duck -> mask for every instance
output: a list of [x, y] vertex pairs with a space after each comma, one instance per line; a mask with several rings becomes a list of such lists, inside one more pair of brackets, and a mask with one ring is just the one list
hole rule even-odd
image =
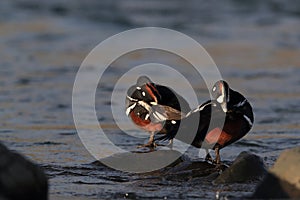
[[[155, 134], [167, 134], [171, 130], [167, 130], [165, 124], [172, 124], [181, 119], [189, 112], [192, 111], [187, 101], [179, 94], [169, 87], [155, 83], [148, 77], [143, 75], [138, 78], [135, 84], [128, 89], [125, 102], [126, 108], [125, 113], [132, 121], [136, 126], [145, 131], [150, 133], [148, 143], [137, 147], [145, 147], [154, 148], [156, 147], [155, 138], [154, 139]], [[170, 144], [172, 144], [173, 139], [170, 139]]]
[[[223, 80], [218, 80], [213, 86], [211, 90], [212, 99], [205, 102], [189, 112], [184, 118], [177, 120], [175, 124], [170, 123], [166, 123], [169, 131], [164, 135], [155, 140], [172, 140], [175, 138], [185, 142], [191, 142], [191, 145], [197, 148], [204, 148], [207, 154], [206, 155], [205, 160], [210, 161], [218, 165], [221, 165], [220, 150], [223, 148], [237, 141], [246, 135], [252, 128], [254, 121], [254, 116], [252, 107], [248, 100], [240, 93], [230, 88], [228, 83]], [[208, 149], [212, 149], [216, 152], [214, 161], [209, 153]], [[196, 125], [195, 132], [191, 131], [191, 127]], [[180, 127], [180, 134], [177, 133]]]

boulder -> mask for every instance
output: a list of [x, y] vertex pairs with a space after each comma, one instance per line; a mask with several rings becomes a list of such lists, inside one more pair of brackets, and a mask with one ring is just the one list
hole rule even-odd
[[155, 171], [172, 164], [172, 163], [177, 162], [181, 162], [181, 153], [177, 151], [171, 150], [162, 150], [160, 151], [154, 151], [145, 153], [141, 152], [135, 153], [137, 152], [127, 152], [115, 154], [109, 157], [103, 158], [99, 160], [100, 162], [108, 167], [122, 171], [126, 172], [135, 173], [145, 173]]
[[206, 179], [204, 180], [214, 180], [219, 174], [220, 168], [226, 169], [224, 168], [226, 168], [225, 164], [219, 167], [215, 167], [217, 166], [206, 161], [193, 161], [186, 159], [181, 158], [182, 162], [176, 162], [176, 166], [171, 166], [163, 170], [165, 178], [169, 180], [190, 180], [191, 178], [202, 177]]
[[286, 181], [293, 185], [300, 190], [300, 146], [295, 148], [283, 151], [277, 160], [274, 165], [270, 170], [270, 172], [274, 174], [281, 179]]
[[180, 180], [192, 178], [197, 177], [203, 177], [208, 176], [216, 173], [218, 176], [220, 168], [226, 169], [225, 165], [220, 166], [218, 169], [215, 164], [212, 164], [205, 161], [191, 160], [188, 156], [184, 155], [177, 151], [173, 150], [159, 150], [161, 151], [146, 152], [148, 153], [138, 152], [127, 152], [113, 155], [92, 163], [98, 165], [104, 165], [111, 168], [132, 173], [132, 172], [137, 173], [148, 176], [162, 176], [168, 179], [176, 179]]
[[216, 178], [214, 182], [215, 184], [232, 183], [244, 183], [244, 182], [256, 180], [262, 178], [266, 173], [266, 167], [262, 159], [258, 156], [245, 151], [241, 153], [240, 153], [231, 166], [228, 168]]
[[15, 152], [8, 150], [4, 145], [0, 144], [0, 199], [11, 200], [46, 200], [48, 197], [48, 186], [47, 179], [44, 173], [37, 165], [26, 159], [21, 155]]
[[281, 154], [262, 182], [258, 185], [252, 197], [255, 198], [287, 198], [300, 199], [300, 146], [292, 149], [286, 150], [283, 152]]

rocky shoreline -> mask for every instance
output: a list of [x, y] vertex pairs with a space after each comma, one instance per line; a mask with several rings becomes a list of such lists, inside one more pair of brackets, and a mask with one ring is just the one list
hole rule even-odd
[[[241, 198], [252, 199], [296, 199], [300, 198], [300, 173], [298, 169], [300, 169], [300, 147], [296, 147], [294, 148], [283, 151], [275, 163], [269, 170], [261, 157], [252, 153], [244, 151], [239, 154], [233, 162], [228, 165], [224, 164], [217, 167], [216, 165], [203, 161], [192, 161], [184, 155], [177, 159], [174, 163], [163, 169], [152, 172], [141, 174], [141, 176], [149, 177], [164, 177], [165, 180], [174, 181], [188, 181], [196, 178], [198, 182], [211, 183], [216, 186], [223, 185], [256, 183], [255, 190], [252, 195], [246, 196], [241, 196]], [[168, 156], [178, 153], [173, 151], [161, 151], [161, 157], [167, 156], [163, 154], [168, 154]], [[124, 161], [130, 155], [126, 153], [121, 155], [116, 155], [116, 157], [121, 157]], [[114, 155], [112, 158], [107, 158], [114, 160]], [[231, 197], [225, 197], [229, 199]]]
[[[140, 174], [140, 183], [145, 181], [144, 177], [162, 177], [166, 180], [171, 181], [183, 181], [196, 180], [200, 183], [209, 183], [218, 186], [223, 185], [238, 184], [257, 183], [254, 193], [248, 196], [242, 196], [239, 198], [254, 199], [296, 199], [300, 198], [300, 146], [283, 151], [273, 166], [268, 170], [260, 156], [245, 151], [240, 153], [234, 161], [229, 166], [225, 164], [219, 166], [203, 161], [190, 160], [187, 156], [183, 155], [172, 164], [165, 168], [153, 172], [149, 172]], [[0, 156], [2, 161], [0, 175], [0, 199], [11, 200], [20, 199], [18, 198], [36, 200], [48, 199], [48, 184], [47, 179], [43, 171], [38, 166], [17, 153], [8, 150], [5, 146], [0, 145]], [[161, 156], [168, 154], [179, 153], [174, 151], [162, 151]], [[51, 199], [65, 199], [64, 197], [50, 196]], [[216, 191], [216, 199], [224, 197]], [[125, 161], [128, 154], [125, 153], [121, 155]], [[92, 164], [104, 165], [98, 161]], [[17, 193], [14, 191], [21, 191]]]

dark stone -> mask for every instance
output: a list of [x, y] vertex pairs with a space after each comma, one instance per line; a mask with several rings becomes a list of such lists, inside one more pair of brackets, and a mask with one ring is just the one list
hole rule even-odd
[[220, 170], [224, 170], [228, 167], [226, 165], [222, 165], [217, 167], [216, 165], [206, 161], [196, 160], [191, 160], [188, 156], [184, 155], [181, 155], [180, 157], [171, 164], [162, 169], [151, 172], [146, 174], [147, 175], [154, 176], [163, 177], [167, 180], [180, 181], [187, 181], [196, 178], [201, 178], [201, 180], [204, 180], [210, 182], [214, 180], [219, 174]]
[[274, 174], [280, 178], [281, 179], [286, 181], [295, 186], [300, 190], [300, 146], [298, 147], [286, 150], [282, 152], [272, 168], [271, 167], [270, 172]]
[[111, 168], [126, 172], [141, 173], [145, 173], [155, 171], [160, 169], [171, 164], [176, 160], [181, 157], [181, 153], [177, 151], [169, 150], [159, 150], [161, 151], [141, 152], [126, 152], [112, 155], [112, 156], [101, 159], [99, 161], [103, 164]]
[[252, 154], [248, 152], [243, 152], [239, 154], [239, 155], [235, 160], [231, 166], [224, 171], [221, 175], [216, 178], [214, 182], [215, 184], [232, 183], [242, 183], [259, 179], [263, 177], [266, 173], [266, 169], [265, 165], [263, 161], [259, 156]]
[[0, 144], [0, 199], [13, 200], [48, 200], [48, 185], [46, 176], [40, 168], [19, 154], [11, 151], [7, 149], [4, 145]]
[[252, 197], [252, 198], [257, 199], [275, 199], [273, 198], [280, 199], [284, 199], [295, 198], [299, 199], [300, 197], [300, 190], [298, 189], [293, 185], [286, 181], [280, 179], [275, 175], [271, 173], [268, 173], [266, 177], [264, 179], [257, 187]]
[[225, 169], [227, 166], [223, 165], [218, 168], [213, 164], [209, 163], [205, 161], [200, 161], [190, 160], [189, 156], [183, 155], [179, 151], [170, 150], [159, 150], [161, 151], [145, 152], [129, 152], [117, 154], [111, 156], [100, 160], [92, 164], [100, 165], [100, 163], [112, 168], [128, 172], [141, 173], [141, 175], [152, 176], [163, 176], [168, 179], [176, 179], [180, 180], [185, 179], [208, 176], [212, 174], [219, 174], [220, 168]]
[[191, 161], [184, 159], [181, 158], [181, 162], [177, 162], [175, 166], [170, 166], [162, 170], [162, 174], [166, 179], [171, 180], [181, 180], [179, 181], [188, 180], [198, 177], [205, 177], [208, 181], [208, 179], [212, 181], [213, 179], [214, 181], [215, 177], [219, 175], [219, 168], [216, 168], [216, 165], [209, 163], [205, 161]]
[[255, 198], [287, 198], [300, 199], [300, 146], [292, 149], [287, 150], [283, 151], [277, 160], [274, 165], [269, 171], [267, 175], [261, 183], [257, 187], [252, 197]]

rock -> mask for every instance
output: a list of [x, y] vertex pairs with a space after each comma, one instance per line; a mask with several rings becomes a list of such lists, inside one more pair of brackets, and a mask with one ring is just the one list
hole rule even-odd
[[[192, 178], [201, 177], [205, 177], [207, 181], [208, 180], [214, 180], [219, 174], [219, 168], [216, 167], [216, 165], [209, 163], [205, 161], [189, 161], [185, 159], [181, 159], [184, 160], [180, 163], [178, 163], [174, 166], [167, 168], [163, 171], [164, 176], [169, 180], [188, 180]], [[222, 165], [221, 167], [225, 168], [227, 167]]]
[[99, 160], [100, 162], [108, 167], [122, 171], [126, 172], [135, 173], [145, 173], [155, 171], [167, 166], [168, 166], [179, 159], [181, 157], [181, 153], [177, 151], [171, 150], [163, 150], [159, 151], [156, 151], [144, 153], [126, 152], [112, 155], [112, 156], [104, 158]]
[[259, 179], [263, 177], [266, 173], [266, 169], [265, 165], [263, 161], [259, 156], [252, 154], [248, 152], [243, 152], [239, 154], [239, 155], [230, 167], [226, 169], [223, 173], [216, 178], [214, 182], [215, 184], [232, 183], [240, 183]]
[[270, 172], [274, 174], [281, 179], [286, 181], [298, 188], [300, 191], [300, 146], [295, 148], [287, 150], [281, 153], [280, 157], [277, 160], [274, 165], [270, 170]]
[[256, 190], [253, 195], [253, 198], [300, 198], [300, 146], [292, 149], [286, 150], [283, 152], [281, 154], [262, 182], [257, 186]]
[[4, 145], [0, 144], [0, 199], [11, 200], [46, 200], [48, 197], [48, 185], [46, 176], [40, 168], [19, 154], [11, 151], [7, 149]]
[[299, 190], [293, 185], [286, 181], [280, 179], [275, 175], [271, 173], [268, 173], [264, 179], [257, 187], [252, 197], [252, 198], [257, 199], [288, 199], [292, 198], [295, 199], [299, 199], [300, 197], [300, 190]]
[[[161, 151], [145, 152], [147, 153], [127, 152], [123, 153], [115, 154], [109, 157], [104, 158], [91, 164], [105, 166], [110, 168], [132, 173], [138, 173], [142, 176], [163, 177], [167, 179], [184, 180], [197, 177], [204, 177], [209, 176], [213, 174], [213, 181], [219, 173], [220, 168], [216, 168], [217, 165], [206, 162], [207, 161], [192, 160], [187, 156], [177, 151], [173, 150], [159, 150]], [[222, 165], [221, 168], [225, 169], [226, 165]]]

